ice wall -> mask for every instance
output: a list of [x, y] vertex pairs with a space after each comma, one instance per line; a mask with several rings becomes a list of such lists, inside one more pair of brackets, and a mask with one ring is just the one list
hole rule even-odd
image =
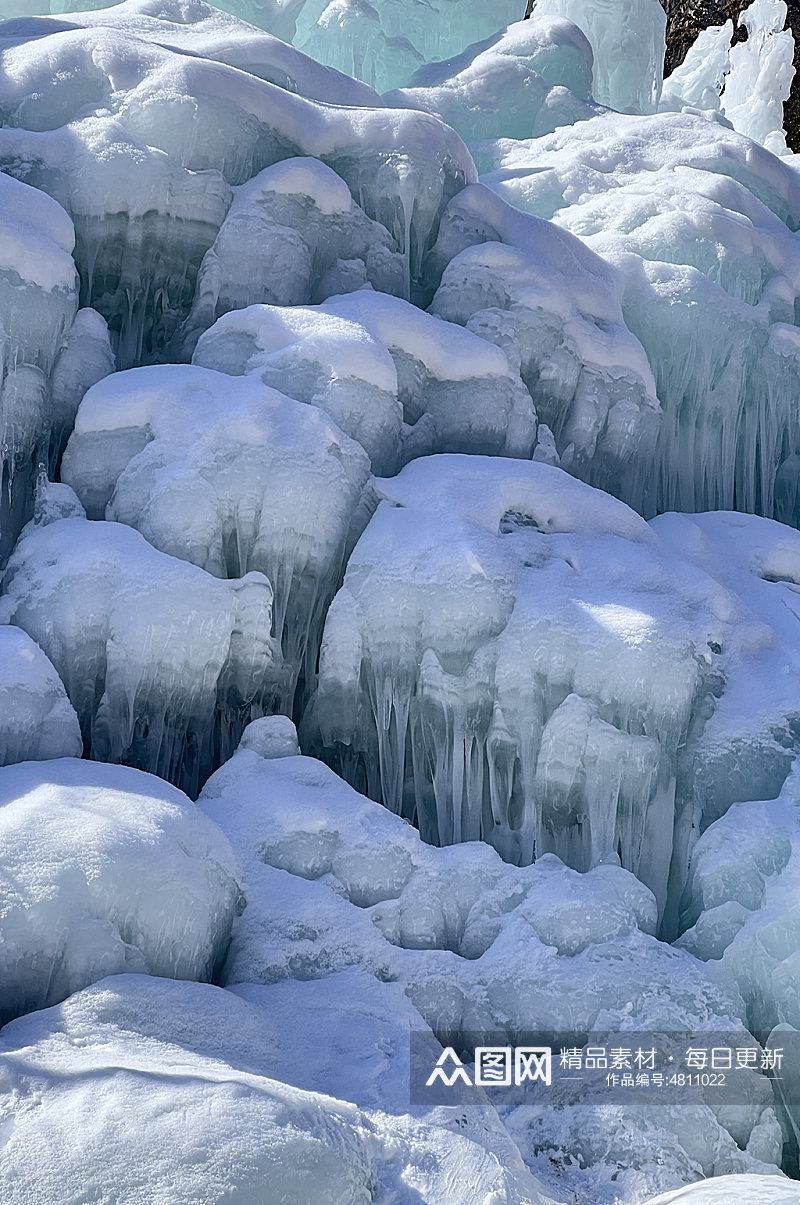
[[586, 35], [592, 48], [594, 58], [593, 95], [597, 101], [623, 113], [652, 113], [657, 109], [662, 89], [665, 48], [666, 15], [658, 0], [536, 0], [535, 12], [537, 16], [560, 16], [573, 21]]

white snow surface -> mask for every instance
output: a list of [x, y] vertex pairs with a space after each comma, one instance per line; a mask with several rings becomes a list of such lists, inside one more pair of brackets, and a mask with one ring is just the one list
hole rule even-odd
[[[156, 1205], [210, 1205], [233, 1196], [249, 1205], [392, 1205], [396, 1202], [526, 1205], [554, 1205], [524, 1168], [505, 1139], [506, 1165], [474, 1135], [479, 1126], [457, 1127], [365, 1108], [277, 1080], [274, 1073], [289, 1071], [285, 1045], [289, 1025], [255, 1002], [211, 986], [126, 974], [108, 978], [59, 1005], [11, 1023], [0, 1034], [0, 1119], [13, 1124], [13, 1134], [0, 1146], [0, 1166], [7, 1205], [58, 1205], [88, 1194]], [[292, 1066], [300, 1078], [317, 1078], [321, 1050], [308, 1033], [296, 1049], [311, 1055], [312, 1067]], [[379, 1020], [381, 1009], [373, 1004], [362, 1031], [385, 1038], [403, 1023]]]
[[239, 897], [233, 854], [225, 837], [182, 793], [159, 779], [128, 768], [63, 758], [46, 763], [30, 762], [0, 769], [0, 831], [3, 854], [0, 881], [0, 1020], [54, 1004], [107, 974], [133, 971], [182, 979], [209, 979], [224, 955]]
[[[466, 1031], [515, 1033], [558, 1024], [586, 1032], [596, 1029], [739, 1029], [742, 1004], [734, 988], [703, 972], [700, 963], [652, 938], [657, 906], [649, 891], [620, 867], [602, 866], [580, 876], [550, 854], [529, 868], [509, 867], [486, 844], [468, 843], [441, 850], [426, 845], [407, 823], [355, 792], [320, 763], [304, 757], [267, 758], [244, 745], [208, 782], [197, 803], [226, 832], [237, 856], [246, 905], [236, 924], [222, 981], [252, 1002], [297, 1001], [300, 981], [312, 980], [320, 999], [351, 1001], [354, 968], [405, 994], [444, 1045]], [[766, 1084], [756, 1076], [734, 1126], [742, 1151], [705, 1105], [660, 1110], [649, 1122], [647, 1108], [603, 1106], [601, 1093], [578, 1104], [568, 1093], [557, 1108], [502, 1107], [499, 1112], [531, 1169], [558, 1196], [569, 1189], [586, 1201], [642, 1200], [652, 1192], [709, 1174], [772, 1169], [781, 1141]], [[383, 1107], [397, 1107], [397, 1072], [365, 1090]], [[563, 1154], [578, 1150], [583, 1171]], [[337, 1071], [329, 1083], [354, 1074]]]

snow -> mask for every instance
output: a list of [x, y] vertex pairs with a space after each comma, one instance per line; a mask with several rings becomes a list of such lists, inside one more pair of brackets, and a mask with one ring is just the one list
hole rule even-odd
[[[14, 1022], [2, 1031], [0, 1055], [3, 1074], [0, 1119], [13, 1123], [13, 1132], [0, 1151], [0, 1164], [8, 1205], [52, 1205], [87, 1194], [164, 1205], [215, 1202], [232, 1195], [249, 1202], [290, 1201], [329, 1205], [415, 1201], [432, 1205], [445, 1200], [471, 1205], [500, 1201], [513, 1205], [554, 1205], [522, 1167], [505, 1166], [470, 1133], [406, 1116], [393, 1116], [278, 1081], [274, 1072], [289, 1070], [280, 1019], [263, 1007], [215, 987], [127, 974], [108, 978], [58, 1006]], [[390, 1024], [366, 1021], [366, 1032], [391, 1032]]]
[[159, 779], [128, 768], [97, 764], [66, 758], [45, 763], [31, 762], [0, 769], [0, 829], [3, 851], [3, 875], [0, 884], [0, 1019], [5, 1020], [58, 1002], [107, 974], [134, 971], [180, 979], [210, 979], [224, 953], [239, 900], [233, 856], [225, 837], [183, 794]]
[[559, 223], [623, 274], [622, 313], [648, 354], [663, 414], [654, 457], [645, 444], [647, 495], [643, 503], [615, 485], [593, 480], [650, 514], [665, 510], [742, 509], [771, 516], [775, 513], [776, 478], [786, 454], [796, 446], [794, 397], [799, 363], [796, 352], [776, 342], [776, 334], [795, 321], [795, 306], [800, 296], [800, 256], [794, 231], [800, 219], [800, 177], [792, 167], [719, 122], [687, 113], [634, 118], [604, 115], [536, 140], [485, 144], [483, 165], [497, 168], [483, 182], [529, 213]]
[[[190, 52], [191, 36], [184, 31], [173, 50], [175, 21], [152, 16], [128, 0], [104, 13], [98, 25], [88, 13], [82, 24], [25, 40], [11, 36], [1, 46], [0, 110], [8, 115], [0, 134], [0, 168], [60, 200], [75, 223], [84, 294], [110, 323], [123, 369], [159, 354], [188, 314], [200, 265], [235, 198], [232, 190], [275, 163], [300, 156], [320, 159], [347, 183], [356, 205], [387, 228], [405, 259], [406, 279], [415, 280], [444, 206], [463, 184], [476, 178], [471, 157], [455, 132], [425, 113], [365, 106], [360, 91], [356, 103], [326, 103], [304, 96], [304, 64], [295, 54], [296, 93], [249, 72], [247, 53], [234, 66]], [[237, 21], [216, 16], [217, 43], [231, 27], [234, 43], [245, 37]], [[208, 22], [211, 10], [200, 3], [186, 13], [186, 26]], [[308, 70], [316, 80], [321, 68], [313, 64]], [[344, 100], [337, 75], [335, 96]]]
[[82, 741], [78, 719], [55, 669], [39, 647], [20, 628], [0, 625], [0, 766], [22, 761], [67, 757], [81, 757]]
[[220, 580], [200, 568], [155, 550], [138, 532], [122, 524], [67, 518], [24, 531], [6, 568], [0, 605], [0, 619], [23, 628], [50, 658], [79, 717], [86, 746], [96, 760], [127, 762], [175, 781], [194, 794], [217, 760], [235, 746], [245, 723], [257, 714], [268, 668], [280, 659], [271, 636], [272, 588], [263, 574], [253, 571], [233, 581]]
[[420, 68], [406, 86], [385, 94], [383, 102], [406, 108], [421, 109], [443, 119], [468, 142], [490, 138], [522, 138], [544, 134], [597, 111], [591, 103], [592, 51], [587, 39], [571, 21], [540, 18], [536, 9], [532, 20], [518, 22], [467, 49], [454, 59]]
[[[546, 1026], [585, 1032], [608, 1026], [612, 1030], [740, 1028], [737, 990], [705, 975], [696, 960], [653, 939], [657, 911], [653, 897], [631, 874], [609, 864], [578, 875], [550, 855], [525, 869], [508, 866], [485, 844], [468, 843], [440, 850], [424, 844], [412, 827], [348, 787], [325, 766], [307, 757], [266, 757], [247, 744], [247, 732], [238, 752], [208, 782], [197, 803], [228, 835], [240, 866], [246, 905], [236, 923], [222, 982], [254, 1004], [297, 1000], [300, 990], [359, 1016], [365, 1005], [351, 1003], [355, 984], [363, 1001], [365, 973], [382, 982], [368, 997], [374, 1010], [387, 991], [402, 991], [443, 1043], [456, 1042], [463, 1031], [515, 1034]], [[716, 1172], [775, 1170], [759, 1160], [780, 1148], [778, 1128], [763, 1081], [754, 1082], [733, 1126], [743, 1153], [707, 1106], [664, 1107], [656, 1112], [638, 1107], [612, 1108], [591, 1098], [578, 1105], [568, 1096], [555, 1108], [502, 1105], [498, 1110], [530, 1168], [558, 1197], [568, 1189], [594, 1202], [619, 1200], [613, 1185], [628, 1170], [627, 1199], [641, 1200], [653, 1192]], [[393, 1102], [400, 1085], [385, 1071], [379, 1088], [369, 1059], [353, 1092], [354, 1070], [325, 1072], [329, 1085], [348, 1077], [348, 1100]], [[584, 1152], [582, 1167], [563, 1156], [570, 1149]], [[404, 1018], [409, 1004], [392, 1004], [392, 1016]]]

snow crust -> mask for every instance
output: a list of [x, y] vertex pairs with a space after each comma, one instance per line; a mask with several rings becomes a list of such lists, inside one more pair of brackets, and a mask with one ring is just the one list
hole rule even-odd
[[128, 768], [64, 759], [45, 763], [25, 763], [0, 769], [0, 828], [3, 850], [3, 874], [0, 888], [0, 1020], [54, 1004], [107, 974], [133, 971], [182, 979], [209, 979], [224, 955], [239, 897], [233, 854], [226, 839], [181, 792], [158, 779]]

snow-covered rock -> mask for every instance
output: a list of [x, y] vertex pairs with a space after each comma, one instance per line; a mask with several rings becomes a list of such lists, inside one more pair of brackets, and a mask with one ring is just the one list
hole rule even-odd
[[0, 775], [0, 1020], [54, 1004], [105, 975], [133, 971], [183, 979], [210, 979], [224, 955], [239, 897], [233, 854], [223, 834], [179, 791], [156, 778], [128, 768], [66, 759], [4, 767]]
[[79, 721], [56, 670], [39, 647], [21, 629], [11, 626], [0, 626], [0, 766], [22, 761], [81, 756], [82, 742]]
[[127, 762], [176, 782], [194, 794], [205, 777], [236, 743], [245, 723], [256, 713], [267, 682], [267, 672], [279, 657], [271, 635], [272, 589], [264, 575], [255, 571], [233, 581], [220, 580], [200, 568], [156, 550], [138, 532], [123, 524], [69, 518], [25, 530], [6, 569], [0, 606], [0, 619], [23, 628], [40, 646], [58, 671], [80, 720], [85, 743], [96, 760]]

